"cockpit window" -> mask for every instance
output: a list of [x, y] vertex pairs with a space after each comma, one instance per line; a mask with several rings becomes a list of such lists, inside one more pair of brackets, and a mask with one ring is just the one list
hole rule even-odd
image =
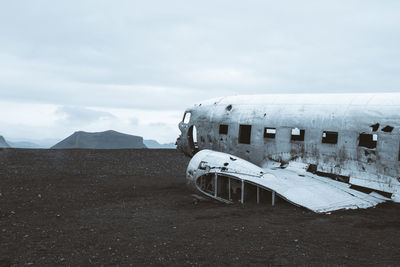
[[184, 115], [183, 121], [186, 125], [187, 124], [190, 122], [191, 115], [191, 112], [186, 112]]

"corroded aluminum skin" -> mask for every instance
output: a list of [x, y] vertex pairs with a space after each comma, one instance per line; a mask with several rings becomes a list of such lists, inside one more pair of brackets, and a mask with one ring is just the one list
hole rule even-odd
[[[383, 93], [379, 94], [317, 94], [285, 95], [259, 95], [237, 96], [209, 100], [195, 105], [185, 111], [191, 113], [191, 118], [188, 124], [181, 122], [179, 126], [181, 134], [177, 141], [178, 148], [186, 154], [193, 157], [195, 150], [207, 149], [228, 153], [242, 158], [262, 168], [277, 162], [284, 163], [297, 162], [317, 165], [318, 171], [350, 177], [350, 183], [364, 187], [391, 193], [394, 201], [400, 201], [400, 163], [399, 159], [400, 139], [400, 93]], [[358, 146], [359, 133], [372, 133], [377, 134], [378, 140], [376, 150]], [[239, 124], [252, 125], [251, 144], [240, 144], [238, 140]], [[321, 143], [322, 131], [335, 131], [339, 133], [338, 143], [334, 145]], [[290, 141], [292, 128], [305, 129], [305, 141]], [[189, 141], [188, 130], [194, 124], [197, 129], [197, 141], [198, 149], [193, 148]], [[264, 127], [272, 127], [277, 129], [275, 140], [264, 138]], [[219, 124], [227, 124], [229, 128], [227, 135], [219, 135]], [[394, 128], [392, 132], [383, 132], [382, 128], [388, 125]], [[373, 132], [371, 125], [378, 123], [380, 127], [377, 131]]]

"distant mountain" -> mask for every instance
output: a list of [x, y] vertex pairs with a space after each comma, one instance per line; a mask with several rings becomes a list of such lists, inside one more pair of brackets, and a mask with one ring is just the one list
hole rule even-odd
[[146, 147], [153, 149], [161, 148], [166, 149], [172, 149], [176, 148], [176, 145], [173, 143], [161, 144], [159, 143], [155, 140], [144, 140], [144, 145], [145, 143]]
[[0, 136], [0, 148], [6, 148], [10, 147], [8, 143], [6, 141], [3, 136]]
[[9, 143], [10, 147], [17, 148], [44, 148], [38, 144], [26, 141], [16, 141], [18, 142], [6, 141]]
[[114, 149], [137, 148], [146, 148], [143, 142], [143, 138], [139, 136], [132, 135], [120, 133], [115, 131], [109, 130], [110, 131], [92, 133], [81, 131], [75, 132], [70, 136], [50, 148], [57, 149], [79, 148], [100, 149]]
[[46, 139], [39, 139], [19, 138], [12, 138], [14, 139], [7, 138], [6, 142], [11, 146], [9, 147], [18, 148], [49, 148], [60, 141], [61, 139], [50, 138]]
[[61, 138], [49, 138], [47, 139], [42, 139], [22, 140], [20, 141], [36, 144], [38, 145], [38, 148], [49, 148], [53, 146], [55, 144], [59, 142], [60, 142]]

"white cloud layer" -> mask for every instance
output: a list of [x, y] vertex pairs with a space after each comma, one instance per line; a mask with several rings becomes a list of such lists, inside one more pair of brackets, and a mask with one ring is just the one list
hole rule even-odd
[[173, 111], [138, 109], [131, 109], [96, 107], [90, 107], [86, 108], [66, 106], [59, 106], [51, 104], [29, 103], [22, 103], [6, 101], [0, 101], [0, 131], [4, 136], [13, 141], [20, 140], [25, 140], [29, 141], [53, 139], [60, 140], [77, 131], [97, 132], [111, 129], [130, 134], [143, 136], [147, 139], [154, 139], [163, 143], [174, 142], [179, 133], [177, 126], [179, 120], [182, 114], [181, 110]]
[[[0, 118], [0, 135], [14, 137], [32, 135], [61, 138], [70, 134], [72, 130], [106, 130], [111, 128], [163, 141], [173, 141], [178, 133], [177, 125], [185, 108], [201, 100], [220, 96], [245, 93], [378, 92], [400, 91], [400, 2], [392, 0], [382, 1], [363, 0], [315, 1], [225, 1], [133, 1], [123, 0], [117, 1], [87, 0], [80, 1], [21, 0], [3, 2], [0, 11]], [[162, 137], [152, 135], [154, 131], [161, 133]]]

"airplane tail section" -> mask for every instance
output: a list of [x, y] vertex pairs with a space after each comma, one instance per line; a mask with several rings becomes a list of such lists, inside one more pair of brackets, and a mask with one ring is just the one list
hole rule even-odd
[[203, 150], [194, 155], [187, 168], [187, 181], [188, 185], [207, 196], [226, 203], [232, 203], [237, 201], [243, 203], [249, 199], [254, 199], [258, 202], [267, 197], [271, 197], [271, 203], [274, 204], [276, 196], [281, 198], [298, 206], [301, 206], [318, 213], [325, 213], [337, 210], [348, 209], [367, 208], [372, 207], [389, 199], [382, 196], [374, 192], [367, 194], [350, 188], [349, 184], [318, 176], [307, 172], [301, 165], [291, 164], [286, 169], [278, 168], [261, 168], [245, 160], [229, 154], [208, 150]]

